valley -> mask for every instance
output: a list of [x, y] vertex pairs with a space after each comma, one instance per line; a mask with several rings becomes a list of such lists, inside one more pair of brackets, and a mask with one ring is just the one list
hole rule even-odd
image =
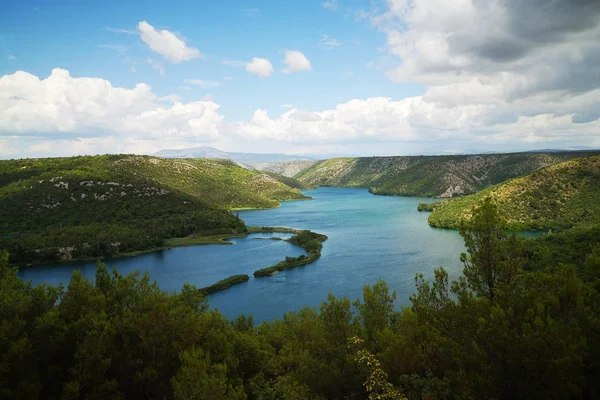
[[[310, 185], [325, 186], [362, 187], [368, 188], [373, 194], [384, 195], [433, 197], [446, 198], [470, 194], [512, 178], [523, 176], [542, 168], [566, 160], [600, 154], [596, 151], [544, 152], [472, 155], [371, 157], [353, 158], [340, 158], [318, 161], [291, 176]], [[265, 169], [284, 174], [295, 171], [290, 166], [297, 163], [291, 162], [280, 168], [278, 163], [273, 164]]]
[[[210, 349], [209, 365], [228, 365], [221, 382], [238, 383], [238, 393], [277, 393], [276, 398], [320, 398], [343, 398], [367, 379], [358, 367], [365, 354], [390, 374], [381, 379], [415, 399], [424, 394], [441, 400], [455, 387], [470, 393], [502, 393], [504, 378], [517, 385], [535, 385], [541, 399], [552, 393], [542, 388], [565, 385], [584, 376], [577, 388], [594, 389], [594, 366], [579, 367], [595, 360], [600, 227], [598, 204], [600, 181], [600, 156], [575, 157], [570, 153], [551, 157], [532, 154], [485, 159], [465, 158], [411, 160], [400, 170], [396, 158], [326, 160], [312, 164], [292, 177], [245, 168], [225, 159], [168, 159], [127, 155], [0, 161], [0, 198], [5, 229], [0, 244], [10, 252], [0, 254], [0, 300], [9, 305], [4, 314], [17, 316], [32, 333], [16, 327], [12, 330], [34, 346], [53, 344], [68, 359], [45, 357], [13, 347], [13, 351], [52, 369], [31, 367], [37, 378], [95, 356], [105, 360], [93, 379], [108, 373], [124, 392], [170, 393], [169, 379], [178, 383], [183, 373], [198, 370], [173, 356], [173, 349], [183, 343], [183, 357], [194, 357], [194, 349]], [[494, 370], [497, 356], [510, 365], [505, 373], [480, 371], [480, 364]], [[158, 368], [135, 381], [125, 379], [142, 365]], [[465, 169], [487, 177], [467, 187]], [[463, 180], [438, 196], [448, 181], [448, 170]], [[547, 234], [512, 236], [506, 231], [549, 230]], [[563, 367], [560, 374], [549, 373], [547, 367], [559, 361]], [[44, 390], [58, 394], [63, 385], [43, 384]], [[523, 356], [532, 360], [527, 367], [533, 373], [522, 375]], [[410, 192], [411, 196], [393, 196], [385, 188]], [[339, 382], [341, 395], [331, 394], [331, 382]], [[75, 372], [76, 382], [88, 382], [89, 375]], [[156, 365], [154, 353], [169, 364]], [[416, 197], [427, 189], [438, 195]], [[216, 369], [198, 379], [213, 379]], [[22, 266], [18, 270], [7, 267], [8, 262]], [[414, 369], [432, 371], [423, 377]], [[303, 372], [308, 364], [317, 374]], [[476, 192], [468, 196], [460, 185]], [[131, 364], [112, 362], [121, 357]], [[330, 366], [337, 354], [341, 362]], [[6, 365], [22, 365], [9, 359]], [[427, 360], [434, 354], [435, 366]]]

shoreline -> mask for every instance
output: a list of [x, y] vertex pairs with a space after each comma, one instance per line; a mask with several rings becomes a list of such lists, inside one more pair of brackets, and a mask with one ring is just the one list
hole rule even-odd
[[[287, 269], [310, 264], [317, 260], [321, 255], [322, 242], [327, 240], [327, 236], [310, 231], [284, 227], [270, 227], [248, 226], [246, 232], [239, 233], [208, 235], [201, 236], [191, 235], [185, 237], [166, 239], [165, 245], [145, 250], [117, 254], [109, 259], [129, 258], [148, 253], [166, 250], [179, 247], [210, 245], [234, 245], [228, 239], [245, 238], [252, 234], [269, 233], [291, 233], [295, 235], [288, 239], [274, 238], [263, 238], [273, 240], [283, 240], [304, 249], [308, 254], [297, 257], [291, 257], [285, 256], [284, 260], [272, 266], [256, 270], [253, 274], [255, 278], [273, 275]], [[206, 296], [229, 288], [235, 285], [246, 282], [251, 278], [246, 274], [238, 274], [223, 279], [208, 286], [196, 289]], [[64, 263], [88, 261], [101, 261], [105, 262], [106, 258], [102, 257], [84, 258], [60, 261], [57, 263]], [[318, 241], [317, 248], [301, 239], [302, 235]], [[36, 266], [46, 264], [33, 264], [23, 268], [32, 268]]]

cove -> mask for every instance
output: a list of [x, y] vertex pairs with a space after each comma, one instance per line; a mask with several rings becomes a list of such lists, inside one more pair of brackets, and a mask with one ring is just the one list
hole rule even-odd
[[[279, 318], [287, 311], [298, 310], [305, 306], [318, 306], [330, 292], [337, 296], [346, 295], [353, 300], [362, 296], [362, 286], [384, 279], [398, 295], [397, 305], [408, 304], [409, 297], [414, 291], [414, 275], [421, 272], [426, 278], [433, 278], [433, 269], [443, 266], [452, 278], [457, 277], [463, 269], [458, 256], [465, 248], [458, 232], [431, 228], [427, 223], [427, 214], [416, 211], [418, 202], [432, 199], [406, 197], [376, 196], [361, 188], [323, 188], [304, 192], [314, 200], [285, 202], [277, 209], [240, 211], [240, 217], [250, 226], [282, 226], [298, 229], [307, 229], [327, 235], [329, 239], [324, 244], [321, 258], [314, 263], [282, 272], [269, 277], [257, 278], [251, 277], [249, 281], [209, 296], [209, 303], [231, 319], [241, 313], [252, 314], [257, 322]], [[125, 274], [136, 270], [147, 271], [163, 290], [178, 291], [185, 282], [203, 287], [232, 275], [245, 274], [252, 276], [253, 271], [275, 264], [286, 256], [298, 256], [305, 253], [302, 249], [284, 241], [256, 240], [257, 237], [267, 238], [271, 236], [286, 238], [292, 235], [275, 233], [250, 235], [246, 238], [231, 239], [233, 246], [215, 245], [182, 247], [154, 252], [133, 257], [107, 260], [107, 265], [117, 267], [120, 273]], [[92, 261], [38, 266], [20, 270], [19, 276], [36, 284], [45, 282], [49, 284], [67, 283], [74, 269], [80, 269], [85, 276], [93, 278], [96, 264]]]

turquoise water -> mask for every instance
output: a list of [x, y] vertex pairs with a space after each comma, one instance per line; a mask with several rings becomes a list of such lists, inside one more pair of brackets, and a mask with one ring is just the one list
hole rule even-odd
[[[253, 314], [257, 321], [281, 317], [284, 312], [321, 304], [330, 292], [337, 296], [348, 295], [352, 300], [361, 296], [363, 286], [383, 278], [398, 295], [398, 306], [408, 303], [408, 298], [414, 291], [414, 275], [419, 272], [431, 279], [435, 267], [444, 266], [454, 278], [463, 270], [458, 257], [464, 249], [462, 239], [456, 231], [433, 229], [427, 225], [427, 214], [415, 211], [420, 198], [377, 196], [372, 195], [365, 189], [343, 188], [320, 188], [306, 193], [315, 200], [286, 202], [278, 209], [241, 211], [240, 216], [248, 225], [265, 226], [283, 226], [301, 229], [308, 229], [330, 236], [324, 244], [321, 258], [312, 264], [283, 272], [270, 277], [254, 279], [210, 296], [210, 304], [231, 319], [240, 313]], [[256, 240], [257, 234], [243, 239], [232, 239], [234, 246], [200, 246], [176, 248], [129, 258], [108, 260], [108, 265], [116, 265], [122, 274], [137, 270], [148, 271], [164, 290], [177, 291], [186, 282], [201, 287], [235, 274], [252, 274], [254, 270], [275, 264], [286, 256], [296, 256], [303, 254], [303, 250], [284, 241]], [[36, 283], [50, 283], [67, 282], [74, 268], [82, 269], [84, 275], [93, 278], [95, 262], [74, 263], [40, 266], [22, 270], [19, 275]], [[285, 237], [284, 233], [270, 236]]]

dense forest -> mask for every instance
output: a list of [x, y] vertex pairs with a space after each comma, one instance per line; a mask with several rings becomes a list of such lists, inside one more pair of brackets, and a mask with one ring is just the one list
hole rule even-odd
[[411, 303], [400, 309], [394, 306], [395, 295], [383, 281], [364, 287], [362, 300], [330, 297], [319, 307], [287, 313], [281, 319], [256, 325], [251, 316], [242, 315], [231, 321], [209, 308], [203, 292], [186, 284], [179, 293], [165, 293], [145, 275], [122, 275], [99, 264], [94, 285], [75, 271], [67, 287], [34, 286], [17, 278], [4, 253], [0, 258], [0, 398], [21, 399], [293, 399], [591, 399], [600, 398], [600, 261], [599, 230], [579, 228], [532, 241], [506, 235], [506, 223], [489, 197], [481, 202], [461, 231], [468, 253], [461, 255], [465, 270], [458, 280], [450, 283], [444, 269], [436, 270], [433, 282], [417, 275]]
[[416, 196], [427, 197], [449, 197], [470, 194], [512, 178], [523, 176], [543, 167], [575, 158], [600, 154], [598, 151], [572, 151], [568, 152], [549, 152], [467, 155], [366, 157], [354, 158], [336, 158], [319, 161], [297, 173], [294, 178], [313, 185], [330, 186], [362, 187], [369, 188], [373, 194], [382, 195]]
[[501, 215], [506, 219], [511, 230], [550, 230], [555, 231], [567, 229], [579, 225], [600, 224], [600, 156], [592, 156], [572, 160], [548, 166], [523, 177], [516, 178], [465, 197], [438, 202], [428, 208], [433, 211], [429, 218], [429, 224], [435, 227], [458, 228], [462, 220], [470, 218], [471, 208], [490, 196], [498, 206]]
[[244, 223], [229, 212], [235, 208], [268, 208], [278, 206], [280, 200], [308, 198], [297, 189], [289, 187], [278, 178], [293, 185], [294, 179], [247, 170], [228, 160], [202, 159], [164, 159], [153, 157], [125, 155], [107, 155], [63, 158], [10, 160], [0, 162], [0, 248], [8, 249], [11, 263], [20, 265], [86, 257], [92, 258], [153, 248], [162, 245], [165, 239], [193, 234], [240, 233], [246, 230]]

